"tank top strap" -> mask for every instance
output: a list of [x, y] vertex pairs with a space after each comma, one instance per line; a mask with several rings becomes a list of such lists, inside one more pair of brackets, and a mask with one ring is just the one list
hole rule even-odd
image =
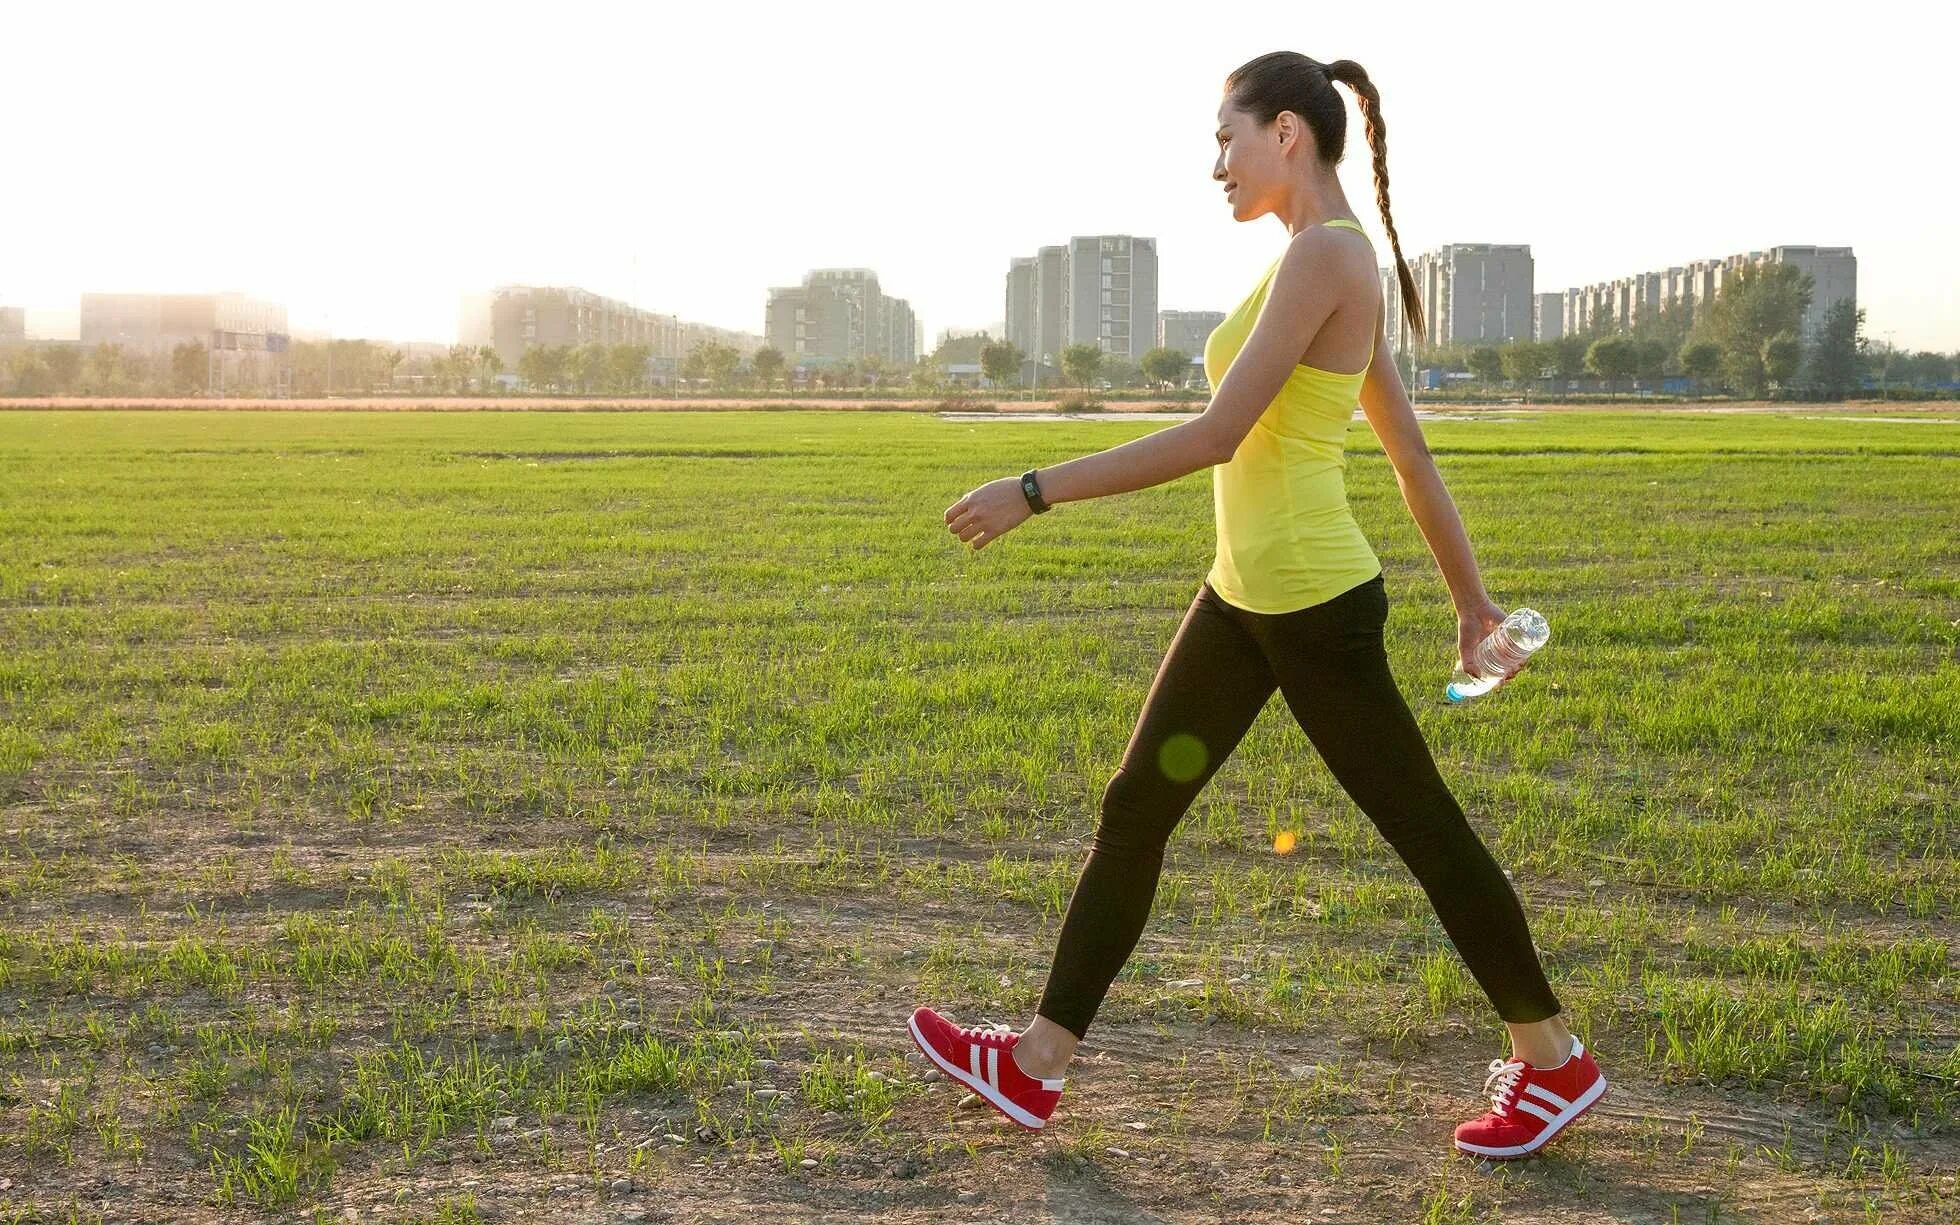
[[1365, 231], [1357, 222], [1344, 218], [1334, 218], [1320, 224], [1331, 226], [1341, 226], [1353, 229], [1365, 236]]

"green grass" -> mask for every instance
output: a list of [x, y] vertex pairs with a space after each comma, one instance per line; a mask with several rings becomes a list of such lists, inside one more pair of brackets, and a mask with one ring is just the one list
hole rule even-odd
[[[436, 1156], [475, 1148], [493, 1171], [548, 1170], [589, 1183], [678, 1177], [701, 1146], [754, 1154], [751, 1180], [835, 1177], [843, 1143], [878, 1152], [942, 1133], [947, 1116], [901, 1054], [903, 1013], [929, 1001], [969, 1019], [1026, 1019], [1104, 787], [1213, 545], [1208, 474], [1042, 516], [976, 554], [944, 531], [942, 510], [976, 484], [1141, 436], [1159, 423], [952, 423], [907, 413], [288, 414], [0, 412], [0, 1157], [45, 1211], [98, 1171], [131, 1181], [148, 1202], [282, 1210], [422, 1178]], [[1743, 1154], [1766, 1177], [1808, 1177], [1874, 1194], [1928, 1183], [1941, 1162], [1889, 1128], [1952, 1127], [1960, 1087], [1954, 816], [1960, 805], [1960, 425], [1591, 412], [1424, 425], [1496, 601], [1545, 611], [1554, 637], [1524, 679], [1462, 708], [1444, 702], [1455, 629], [1444, 586], [1365, 424], [1350, 434], [1349, 498], [1388, 572], [1390, 657], [1447, 779], [1521, 892], [1560, 999], [1629, 1084], [1716, 1085], [1829, 1127], [1825, 1141]], [[1194, 807], [1173, 842], [1151, 927], [1097, 1020], [1113, 1032], [1213, 1023], [1220, 1033], [1351, 1034], [1407, 1059], [1453, 1023], [1502, 1032], [1414, 883], [1275, 701]], [[1346, 1115], [1360, 1081], [1226, 1076], [1165, 1069], [1165, 1093], [1221, 1081], [1239, 1104], [1226, 1131], [1246, 1144], [1296, 1143], [1343, 1119], [1316, 1175], [1338, 1183], [1368, 1158]], [[1413, 1216], [1480, 1221], [1484, 1198], [1448, 1175], [1411, 1185]], [[417, 1219], [479, 1220], [461, 1193]], [[1105, 1137], [1086, 1119], [1071, 1151], [1102, 1161]], [[1277, 828], [1301, 833], [1291, 857], [1269, 853]]]

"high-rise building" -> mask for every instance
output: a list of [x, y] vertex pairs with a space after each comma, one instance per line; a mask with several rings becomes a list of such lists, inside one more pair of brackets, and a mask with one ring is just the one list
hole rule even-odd
[[1157, 343], [1159, 266], [1155, 238], [1114, 234], [1072, 237], [1068, 243], [1044, 246], [1032, 257], [1012, 257], [1007, 282], [1007, 336], [1028, 358], [1058, 366], [1062, 350], [1073, 344], [1092, 344], [1107, 353], [1135, 361]]
[[1224, 312], [1165, 310], [1159, 312], [1159, 322], [1156, 346], [1173, 349], [1190, 357], [1202, 357], [1205, 345], [1212, 331], [1224, 321]]
[[1534, 293], [1533, 338], [1539, 341], [1557, 340], [1562, 336], [1564, 295], [1556, 292]]
[[1393, 265], [1377, 267], [1383, 306], [1384, 332], [1390, 353], [1403, 353], [1414, 347], [1416, 338], [1405, 317], [1402, 305], [1403, 295], [1398, 269]]
[[1154, 345], [1158, 304], [1158, 268], [1155, 239], [1120, 235], [1072, 236], [1069, 245], [1069, 335], [1071, 344], [1094, 344], [1107, 353], [1137, 361]]
[[754, 334], [683, 321], [676, 316], [649, 311], [575, 287], [503, 285], [485, 294], [465, 295], [459, 324], [459, 341], [465, 345], [494, 347], [506, 369], [515, 371], [525, 352], [532, 347], [641, 344], [649, 349], [648, 376], [658, 383], [676, 378], [681, 361], [694, 346], [706, 340], [728, 345], [746, 357], [761, 346], [761, 338]]
[[[1409, 264], [1422, 307], [1428, 346], [1437, 347], [1468, 343], [1498, 343], [1533, 335], [1534, 265], [1529, 244], [1456, 243], [1416, 256]], [[1401, 319], [1401, 290], [1394, 267], [1380, 270], [1391, 346], [1396, 352], [1409, 348], [1414, 338]]]
[[823, 365], [876, 357], [901, 366], [909, 366], [918, 360], [917, 320], [908, 300], [884, 295], [875, 272], [866, 268], [829, 268], [810, 271], [799, 286], [770, 288], [766, 311], [765, 335], [769, 344], [783, 354], [791, 366]]
[[1039, 256], [1012, 257], [1006, 287], [1004, 340], [1015, 347], [1025, 356], [1039, 356], [1039, 348], [1037, 296], [1039, 285]]
[[1036, 286], [1034, 300], [1034, 335], [1038, 343], [1028, 354], [1050, 366], [1059, 366], [1061, 351], [1068, 343], [1068, 247], [1065, 243], [1039, 247], [1036, 256]]
[[79, 314], [80, 344], [85, 350], [104, 344], [122, 347], [126, 352], [169, 356], [181, 345], [203, 346], [213, 387], [253, 383], [278, 387], [290, 383], [290, 339], [285, 306], [234, 293], [178, 294], [120, 294], [82, 293]]
[[1837, 302], [1856, 299], [1856, 259], [1850, 247], [1780, 246], [1691, 263], [1563, 290], [1561, 308], [1563, 331], [1570, 333], [1586, 331], [1602, 318], [1618, 329], [1625, 329], [1656, 312], [1686, 303], [1692, 311], [1714, 300], [1730, 277], [1742, 266], [1789, 262], [1813, 277], [1812, 299], [1801, 320], [1803, 335], [1810, 336]]

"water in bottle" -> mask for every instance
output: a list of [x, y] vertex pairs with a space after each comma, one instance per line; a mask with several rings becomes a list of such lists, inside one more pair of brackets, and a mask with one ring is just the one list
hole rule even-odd
[[[1519, 668], [1549, 639], [1549, 628], [1543, 616], [1531, 608], [1519, 608], [1514, 610], [1475, 647], [1478, 659], [1459, 662], [1446, 689], [1446, 698], [1453, 703], [1487, 693]], [[1472, 676], [1463, 666], [1464, 662], [1476, 664], [1482, 676]]]

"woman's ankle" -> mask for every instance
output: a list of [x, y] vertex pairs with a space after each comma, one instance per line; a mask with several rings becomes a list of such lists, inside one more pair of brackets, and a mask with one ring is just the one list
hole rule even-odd
[[1038, 1016], [1020, 1036], [1013, 1049], [1016, 1065], [1027, 1075], [1051, 1079], [1060, 1077], [1070, 1061], [1079, 1039], [1069, 1030], [1045, 1018]]
[[1044, 1079], [1061, 1078], [1072, 1058], [1072, 1054], [1058, 1054], [1052, 1051], [1029, 1050], [1024, 1043], [1017, 1043], [1010, 1053], [1020, 1071], [1029, 1076]]
[[1534, 1067], [1544, 1070], [1560, 1066], [1570, 1059], [1573, 1036], [1562, 1014], [1556, 1014], [1544, 1021], [1525, 1024], [1519, 1023], [1507, 1023], [1510, 1032], [1513, 1058], [1522, 1060]]

